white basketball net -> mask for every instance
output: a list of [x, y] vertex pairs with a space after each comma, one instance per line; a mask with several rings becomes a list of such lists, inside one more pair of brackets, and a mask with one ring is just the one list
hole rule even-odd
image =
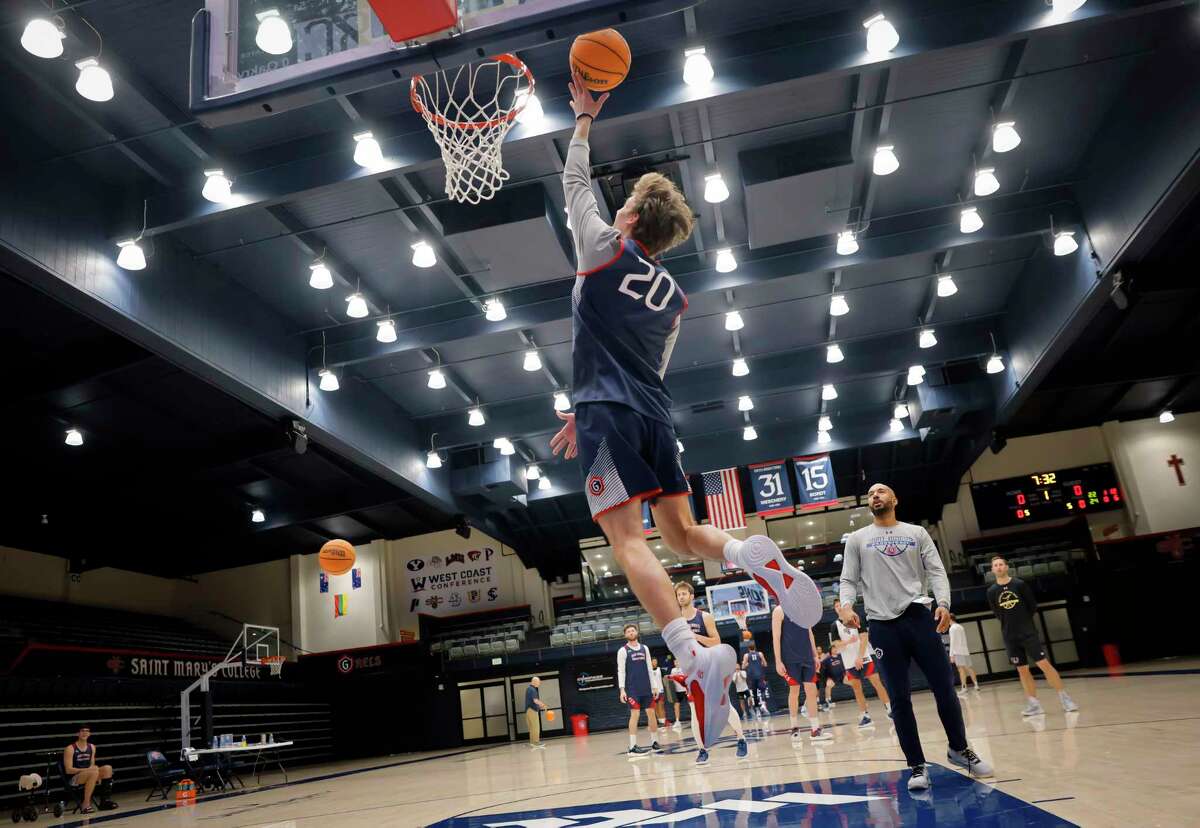
[[503, 141], [534, 91], [534, 78], [524, 63], [510, 53], [458, 68], [414, 77], [410, 85], [410, 98], [414, 107], [423, 117], [439, 146], [446, 171], [445, 193], [450, 199], [463, 203], [477, 204], [493, 197], [510, 175], [503, 169], [501, 153]]
[[280, 676], [285, 659], [284, 657], [271, 657], [263, 659], [263, 663], [269, 667], [271, 676]]

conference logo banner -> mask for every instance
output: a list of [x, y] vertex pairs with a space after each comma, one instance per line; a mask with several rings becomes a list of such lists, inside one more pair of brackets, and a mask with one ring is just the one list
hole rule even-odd
[[799, 502], [802, 509], [810, 509], [836, 504], [838, 499], [831, 458], [827, 453], [821, 455], [792, 458], [795, 464], [799, 489]]
[[501, 589], [497, 564], [499, 556], [493, 548], [487, 547], [442, 555], [407, 559], [401, 583], [401, 595], [411, 611], [442, 617], [485, 610], [501, 605]]
[[794, 513], [794, 503], [785, 460], [749, 465], [749, 469], [757, 514], [761, 517], [767, 517]]

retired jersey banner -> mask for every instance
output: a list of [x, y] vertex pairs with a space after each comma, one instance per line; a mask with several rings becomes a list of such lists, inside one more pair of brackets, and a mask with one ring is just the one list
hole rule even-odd
[[407, 560], [401, 583], [402, 598], [410, 612], [441, 616], [484, 611], [502, 606], [500, 578], [498, 570], [499, 554], [495, 549], [487, 547], [435, 555], [414, 557]]
[[749, 465], [749, 469], [757, 514], [763, 517], [794, 513], [794, 503], [785, 460], [771, 462]]
[[795, 464], [799, 489], [799, 502], [802, 509], [808, 509], [837, 504], [838, 499], [830, 455], [822, 455], [793, 458]]

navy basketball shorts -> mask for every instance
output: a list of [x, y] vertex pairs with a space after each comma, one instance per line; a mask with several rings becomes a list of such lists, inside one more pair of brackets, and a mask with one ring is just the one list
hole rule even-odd
[[618, 403], [592, 402], [576, 406], [576, 433], [580, 464], [585, 476], [584, 487], [591, 514], [595, 518], [629, 502], [665, 496], [690, 494], [690, 487], [681, 465], [673, 426], [645, 416], [627, 406]]
[[654, 701], [653, 697], [648, 695], [642, 696], [637, 696], [627, 695], [627, 703], [631, 710], [652, 710], [654, 706]]
[[811, 683], [815, 684], [817, 680], [817, 676], [815, 668], [812, 663], [794, 663], [790, 664], [785, 664], [786, 680], [788, 686], [797, 686], [807, 683]]
[[1035, 631], [1032, 635], [1023, 636], [1011, 641], [1005, 640], [1007, 653], [1011, 664], [1015, 666], [1025, 666], [1046, 659], [1045, 649], [1038, 635]]

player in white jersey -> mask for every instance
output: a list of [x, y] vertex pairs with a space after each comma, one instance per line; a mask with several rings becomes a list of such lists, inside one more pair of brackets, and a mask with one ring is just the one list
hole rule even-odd
[[[852, 687], [861, 715], [858, 727], [869, 727], [872, 723], [862, 684], [863, 679], [868, 680], [883, 703], [890, 719], [891, 715], [890, 699], [877, 671], [867, 629], [860, 630], [848, 627], [839, 619], [835, 623], [838, 635], [842, 643], [841, 654], [846, 670], [845, 681]], [[834, 608], [836, 612], [840, 612], [840, 600], [835, 600]]]

